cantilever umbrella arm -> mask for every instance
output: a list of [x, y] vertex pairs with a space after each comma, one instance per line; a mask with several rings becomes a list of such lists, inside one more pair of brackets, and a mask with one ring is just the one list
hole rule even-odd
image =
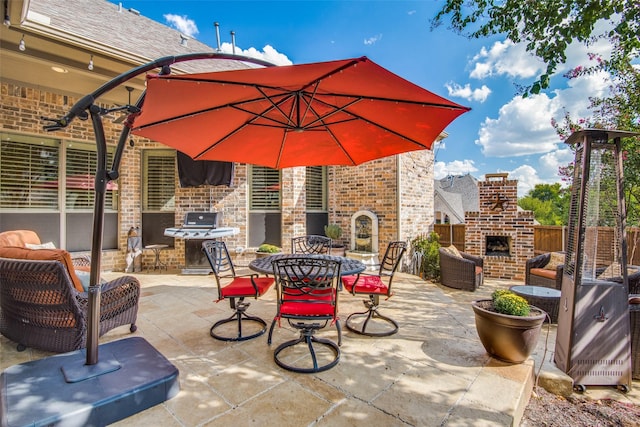
[[[274, 66], [274, 64], [262, 60], [236, 55], [208, 52], [164, 57], [132, 69], [116, 77], [82, 98], [72, 106], [68, 113], [59, 119], [41, 117], [41, 119], [52, 123], [42, 126], [47, 131], [55, 131], [65, 128], [76, 118], [86, 120], [91, 117], [97, 148], [97, 168], [95, 176], [95, 202], [94, 207], [91, 255], [91, 264], [87, 322], [88, 326], [86, 349], [86, 365], [94, 365], [98, 363], [98, 349], [100, 306], [100, 290], [99, 279], [101, 264], [101, 253], [103, 237], [105, 195], [108, 182], [117, 179], [120, 162], [130, 130], [129, 126], [124, 126], [119, 139], [111, 168], [107, 170], [107, 147], [102, 120], [102, 116], [110, 111], [95, 105], [95, 100], [106, 93], [139, 75], [161, 67], [161, 74], [170, 74], [170, 64], [194, 60], [209, 59], [222, 59], [242, 61], [264, 66]], [[143, 92], [135, 106], [125, 106], [130, 113], [138, 111], [143, 104], [145, 96]]]

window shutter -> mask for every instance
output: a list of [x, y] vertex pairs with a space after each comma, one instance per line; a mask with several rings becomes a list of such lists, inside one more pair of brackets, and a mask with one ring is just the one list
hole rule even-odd
[[[28, 208], [54, 210], [59, 209], [58, 196], [59, 145], [54, 140], [43, 140], [34, 138], [13, 136], [9, 138], [3, 133], [0, 145], [0, 208], [10, 209], [15, 208], [23, 209]], [[25, 141], [16, 141], [17, 137]], [[35, 141], [27, 141], [31, 139]]]
[[175, 181], [176, 173], [175, 152], [171, 150], [146, 150], [145, 152], [143, 169], [145, 174], [145, 182], [143, 194], [143, 210], [146, 212], [166, 212], [175, 210]]
[[327, 211], [327, 187], [326, 172], [327, 168], [323, 166], [306, 167], [306, 212], [323, 212]]
[[[74, 143], [70, 143], [67, 148], [66, 152], [65, 199], [67, 210], [90, 210], [94, 208], [95, 198], [95, 177], [97, 165], [97, 156], [95, 147], [88, 145]], [[117, 182], [109, 182], [105, 194], [105, 209], [117, 209]], [[107, 165], [110, 165], [113, 157], [112, 151], [107, 153]]]
[[262, 166], [257, 166], [253, 165], [251, 168], [250, 193], [250, 209], [256, 211], [280, 211], [281, 192], [280, 175], [280, 171], [278, 170]]

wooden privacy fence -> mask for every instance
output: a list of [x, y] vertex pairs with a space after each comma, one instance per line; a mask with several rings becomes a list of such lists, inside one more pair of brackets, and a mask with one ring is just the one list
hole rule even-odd
[[[550, 226], [536, 225], [534, 228], [534, 251], [535, 255], [543, 253], [558, 251], [563, 251], [567, 243], [567, 226]], [[434, 230], [440, 237], [440, 244], [443, 246], [448, 246], [452, 244], [460, 250], [465, 251], [465, 224], [434, 224]], [[629, 227], [627, 231], [628, 255], [628, 264], [636, 265], [640, 265], [640, 228], [636, 227]], [[598, 235], [598, 239], [607, 239], [611, 240], [613, 237], [612, 228], [600, 227]]]

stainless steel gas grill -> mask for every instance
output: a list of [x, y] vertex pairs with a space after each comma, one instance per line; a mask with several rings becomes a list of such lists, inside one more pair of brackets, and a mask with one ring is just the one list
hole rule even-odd
[[210, 267], [206, 258], [201, 249], [202, 240], [212, 240], [228, 236], [239, 234], [239, 228], [233, 227], [218, 227], [218, 212], [187, 212], [182, 227], [166, 228], [163, 235], [171, 237], [185, 239], [185, 262], [182, 270], [182, 274], [209, 274]]

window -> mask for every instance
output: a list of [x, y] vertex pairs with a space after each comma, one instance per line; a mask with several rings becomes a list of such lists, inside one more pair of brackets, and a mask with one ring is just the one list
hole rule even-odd
[[173, 248], [175, 242], [173, 238], [164, 236], [164, 229], [175, 226], [175, 201], [176, 179], [176, 151], [168, 149], [151, 149], [143, 151], [142, 196], [142, 237], [143, 245], [158, 244], [166, 244]]
[[[2, 214], [1, 230], [27, 228], [34, 230], [43, 241], [52, 241], [57, 246], [72, 251], [91, 250], [95, 196], [94, 185], [97, 161], [95, 144], [0, 132], [0, 210]], [[111, 182], [106, 186], [103, 249], [118, 248], [118, 182]], [[113, 158], [114, 147], [107, 147], [108, 166]]]
[[[66, 150], [65, 197], [65, 205], [68, 210], [93, 210], [95, 201], [95, 176], [97, 165], [97, 161], [95, 145], [74, 143], [68, 143]], [[105, 210], [117, 211], [117, 198], [118, 188], [117, 181], [112, 181], [107, 184], [107, 188], [105, 194]], [[113, 150], [108, 150], [107, 155], [107, 164], [110, 168], [113, 157]]]
[[306, 167], [306, 212], [323, 212], [327, 211], [327, 168], [322, 166]]
[[57, 140], [0, 133], [0, 208], [7, 209], [29, 209], [50, 210], [54, 211], [59, 209], [58, 191], [60, 144]]
[[143, 177], [144, 181], [143, 190], [143, 203], [142, 207], [144, 212], [171, 212], [175, 211], [175, 185], [176, 167], [175, 163], [176, 155], [174, 150], [145, 150], [143, 153]]
[[280, 192], [281, 187], [280, 180], [280, 171], [278, 170], [262, 166], [258, 166], [252, 165], [250, 171], [250, 210], [255, 211], [280, 211], [280, 201], [281, 203]]

